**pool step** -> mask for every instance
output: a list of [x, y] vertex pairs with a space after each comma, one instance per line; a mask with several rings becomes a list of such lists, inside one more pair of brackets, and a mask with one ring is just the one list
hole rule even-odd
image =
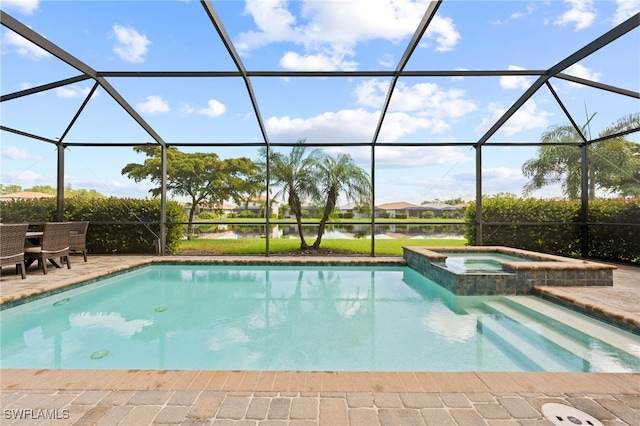
[[541, 318], [548, 322], [549, 319], [560, 323], [567, 327], [593, 337], [614, 347], [620, 350], [631, 354], [640, 358], [640, 338], [631, 333], [616, 327], [558, 305], [534, 297], [524, 296], [509, 296], [504, 298], [506, 302], [514, 306], [535, 318]]
[[523, 308], [516, 308], [506, 303], [494, 301], [496, 302], [486, 302], [485, 305], [492, 309], [492, 310], [505, 316], [520, 324], [535, 333], [554, 343], [558, 346], [589, 362], [591, 361], [591, 350], [585, 343], [575, 339], [544, 322], [536, 321], [530, 313], [521, 309]]
[[[541, 371], [551, 371], [560, 372], [569, 371], [566, 365], [550, 356], [546, 351], [533, 343], [523, 335], [505, 325], [489, 315], [486, 315], [486, 311], [482, 311], [478, 310], [477, 315], [478, 321], [481, 322], [484, 336], [493, 340], [507, 352], [516, 353], [518, 358], [521, 358], [526, 365], [526, 369], [538, 369]], [[468, 312], [474, 314], [475, 309], [469, 309]]]
[[[502, 302], [485, 302], [486, 307], [519, 323], [558, 346], [578, 356], [597, 370], [603, 365], [607, 365], [607, 369], [614, 369], [619, 372], [627, 372], [634, 371], [621, 364], [604, 349], [594, 346], [591, 338], [595, 338], [637, 358], [640, 347], [640, 340], [629, 333], [619, 330], [608, 330], [615, 327], [604, 324], [600, 324], [595, 320], [561, 307], [521, 296], [511, 298]], [[574, 333], [583, 333], [583, 337]]]

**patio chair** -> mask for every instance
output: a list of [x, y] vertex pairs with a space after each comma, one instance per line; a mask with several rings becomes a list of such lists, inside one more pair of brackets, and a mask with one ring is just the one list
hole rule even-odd
[[41, 265], [44, 274], [47, 274], [47, 260], [51, 260], [52, 263], [57, 264], [56, 257], [60, 258], [61, 262], [66, 262], [68, 270], [71, 268], [69, 257], [69, 247], [71, 222], [49, 222], [45, 224], [40, 246], [28, 247], [24, 249], [25, 257], [38, 260], [38, 264]]
[[75, 222], [71, 222], [71, 228], [69, 248], [72, 250], [82, 251], [84, 259], [84, 262], [87, 262], [86, 235], [89, 224], [89, 221], [77, 221]]
[[16, 275], [19, 269], [23, 280], [26, 278], [26, 271], [24, 253], [24, 248], [26, 233], [29, 225], [25, 223], [26, 224], [0, 224], [0, 267], [10, 265], [16, 267]]

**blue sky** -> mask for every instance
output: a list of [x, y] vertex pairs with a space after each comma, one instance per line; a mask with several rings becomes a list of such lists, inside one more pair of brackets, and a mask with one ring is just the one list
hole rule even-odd
[[[346, 1], [256, 1], [213, 1], [214, 5], [247, 70], [394, 70], [429, 2], [404, 0]], [[237, 70], [198, 1], [71, 1], [1, 0], [1, 9], [98, 71], [233, 71]], [[549, 68], [640, 10], [640, 1], [444, 1], [405, 70], [540, 70]], [[370, 142], [391, 80], [386, 78], [252, 77], [251, 82], [271, 142], [293, 142], [302, 137], [313, 143]], [[400, 77], [378, 140], [391, 143], [436, 142], [476, 142], [533, 82], [536, 77]], [[167, 143], [193, 142], [222, 143], [262, 142], [262, 137], [242, 78], [116, 78], [107, 79]], [[470, 147], [396, 147], [376, 147], [377, 203], [475, 197], [475, 152]], [[76, 84], [1, 103], [2, 125], [53, 139], [60, 138], [94, 83], [91, 79]], [[65, 182], [75, 188], [94, 189], [106, 195], [147, 197], [149, 183], [135, 183], [119, 173], [127, 163], [145, 161], [130, 148], [71, 147], [66, 150]], [[78, 75], [77, 71], [2, 26], [0, 87], [3, 95]], [[99, 143], [152, 142], [152, 138], [133, 121], [102, 88], [98, 89], [64, 140], [68, 142]], [[640, 92], [640, 34], [638, 28], [564, 71], [568, 74]], [[56, 147], [7, 132], [1, 132], [1, 182], [5, 185], [55, 185]], [[552, 78], [551, 83], [579, 124], [596, 112], [590, 128], [594, 136], [621, 116], [640, 111], [638, 100]], [[547, 88], [542, 88], [489, 140], [496, 142], [535, 142], [549, 125], [569, 122]], [[520, 194], [525, 181], [520, 171], [523, 162], [535, 155], [535, 147], [493, 147], [483, 150], [484, 193], [510, 192]], [[222, 157], [258, 157], [256, 147], [203, 147], [183, 149], [215, 152]], [[370, 147], [343, 148], [366, 170], [371, 166]], [[558, 187], [550, 187], [533, 194], [544, 197], [560, 196]]]

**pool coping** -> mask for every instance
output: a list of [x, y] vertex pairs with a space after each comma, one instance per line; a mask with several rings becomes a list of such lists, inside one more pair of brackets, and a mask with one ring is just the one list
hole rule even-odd
[[421, 393], [468, 392], [478, 393], [500, 392], [614, 394], [640, 395], [640, 373], [528, 372], [492, 372], [368, 371], [294, 371], [272, 370], [131, 370], [85, 369], [72, 370], [40, 369], [1, 369], [2, 377], [1, 390], [44, 390], [48, 389], [121, 391], [130, 390], [164, 390], [183, 391], [196, 390], [254, 392], [394, 392]]

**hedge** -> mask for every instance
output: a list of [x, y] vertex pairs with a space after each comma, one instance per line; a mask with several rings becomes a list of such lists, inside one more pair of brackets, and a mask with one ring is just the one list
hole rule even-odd
[[[134, 253], [139, 254], [156, 252], [156, 246], [160, 233], [159, 219], [160, 215], [160, 200], [156, 199], [105, 198], [87, 199], [73, 198], [65, 198], [63, 221], [90, 221], [87, 236], [87, 248], [90, 253]], [[57, 210], [56, 198], [8, 201], [0, 203], [0, 218], [3, 223], [42, 223], [56, 220]], [[167, 229], [166, 247], [169, 254], [177, 253], [184, 226], [168, 224]], [[186, 222], [186, 216], [182, 207], [176, 202], [170, 200], [167, 204], [167, 223]]]
[[634, 263], [640, 263], [640, 227], [636, 225], [640, 224], [640, 197], [635, 198], [610, 200], [606, 199], [600, 199], [590, 202], [589, 221], [598, 225], [590, 225], [589, 230], [590, 239], [589, 244], [589, 256], [604, 259], [628, 261]]
[[[549, 200], [529, 198], [523, 199], [513, 196], [501, 196], [483, 197], [482, 206], [483, 222], [528, 222], [533, 224], [483, 225], [482, 231], [483, 245], [500, 245], [547, 253], [573, 257], [581, 257], [581, 232], [580, 201], [572, 200]], [[589, 222], [595, 222], [589, 228], [588, 257], [609, 260], [640, 263], [640, 238], [637, 237], [640, 227], [631, 225], [640, 223], [640, 198], [632, 199], [600, 199], [589, 201]], [[465, 235], [469, 245], [476, 245], [476, 207], [474, 201], [465, 210]], [[545, 225], [544, 222], [560, 224]]]

